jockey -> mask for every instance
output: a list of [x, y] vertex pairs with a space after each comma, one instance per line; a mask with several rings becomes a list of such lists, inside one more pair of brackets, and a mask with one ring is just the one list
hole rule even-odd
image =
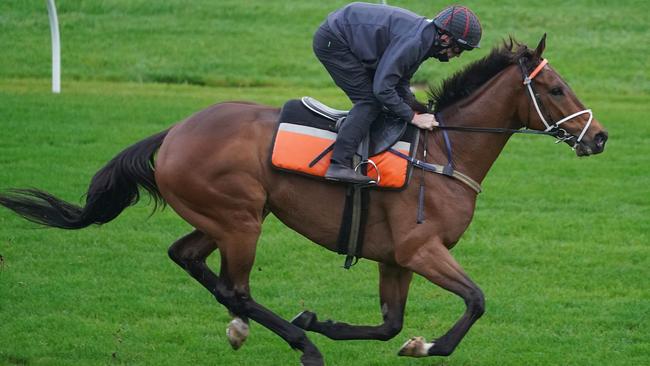
[[360, 184], [374, 183], [370, 178], [355, 171], [352, 166], [352, 158], [358, 146], [369, 131], [371, 125], [384, 106], [401, 118], [421, 128], [430, 130], [439, 125], [432, 114], [415, 114], [409, 105], [415, 99], [410, 90], [410, 80], [421, 64], [430, 57], [446, 62], [462, 53], [478, 47], [482, 32], [479, 20], [473, 12], [462, 6], [450, 6], [441, 11], [432, 21], [407, 10], [391, 6], [355, 2], [331, 13], [314, 34], [313, 45], [314, 53], [329, 73], [334, 81], [347, 95], [354, 104], [339, 131], [335, 144], [330, 166], [325, 177], [332, 180]]

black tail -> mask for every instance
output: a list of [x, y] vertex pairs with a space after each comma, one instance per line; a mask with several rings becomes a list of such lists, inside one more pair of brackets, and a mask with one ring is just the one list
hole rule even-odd
[[67, 229], [79, 229], [94, 224], [104, 224], [116, 218], [125, 208], [136, 203], [140, 198], [139, 186], [144, 188], [154, 200], [156, 207], [164, 201], [158, 190], [155, 180], [153, 166], [154, 156], [168, 132], [164, 131], [143, 140], [127, 148], [115, 157], [96, 173], [91, 182], [86, 197], [86, 203], [84, 207], [80, 207], [61, 200], [48, 193], [34, 189], [12, 189], [6, 194], [0, 194], [0, 204], [14, 211], [26, 219], [43, 225]]

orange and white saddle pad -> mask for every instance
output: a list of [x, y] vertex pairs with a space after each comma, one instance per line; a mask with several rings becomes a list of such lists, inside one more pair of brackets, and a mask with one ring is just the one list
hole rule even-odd
[[[314, 177], [323, 177], [329, 166], [332, 153], [331, 150], [312, 166], [309, 165], [330, 146], [336, 140], [336, 133], [318, 128], [290, 123], [280, 123], [275, 139], [272, 154], [272, 165], [276, 168]], [[367, 175], [379, 181], [378, 187], [396, 189], [403, 188], [407, 183], [410, 170], [406, 160], [387, 151], [369, 158], [377, 166], [367, 165]], [[406, 155], [411, 155], [411, 143], [400, 141], [391, 147]]]

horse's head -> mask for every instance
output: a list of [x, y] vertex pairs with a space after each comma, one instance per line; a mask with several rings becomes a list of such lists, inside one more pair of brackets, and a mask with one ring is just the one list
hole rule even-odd
[[568, 85], [555, 70], [550, 67], [542, 56], [545, 46], [546, 34], [544, 34], [536, 49], [525, 53], [519, 60], [524, 88], [527, 100], [527, 118], [523, 118], [529, 128], [552, 132], [558, 139], [572, 146], [578, 156], [586, 156], [601, 153], [604, 149], [608, 134], [601, 124], [594, 118], [590, 109], [586, 109]]

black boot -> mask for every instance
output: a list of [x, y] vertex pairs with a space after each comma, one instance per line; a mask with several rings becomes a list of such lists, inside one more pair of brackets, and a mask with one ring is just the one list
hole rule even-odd
[[329, 180], [342, 182], [356, 184], [376, 184], [376, 181], [369, 177], [361, 174], [357, 172], [353, 169], [345, 165], [334, 162], [331, 163], [325, 175], [325, 179]]

